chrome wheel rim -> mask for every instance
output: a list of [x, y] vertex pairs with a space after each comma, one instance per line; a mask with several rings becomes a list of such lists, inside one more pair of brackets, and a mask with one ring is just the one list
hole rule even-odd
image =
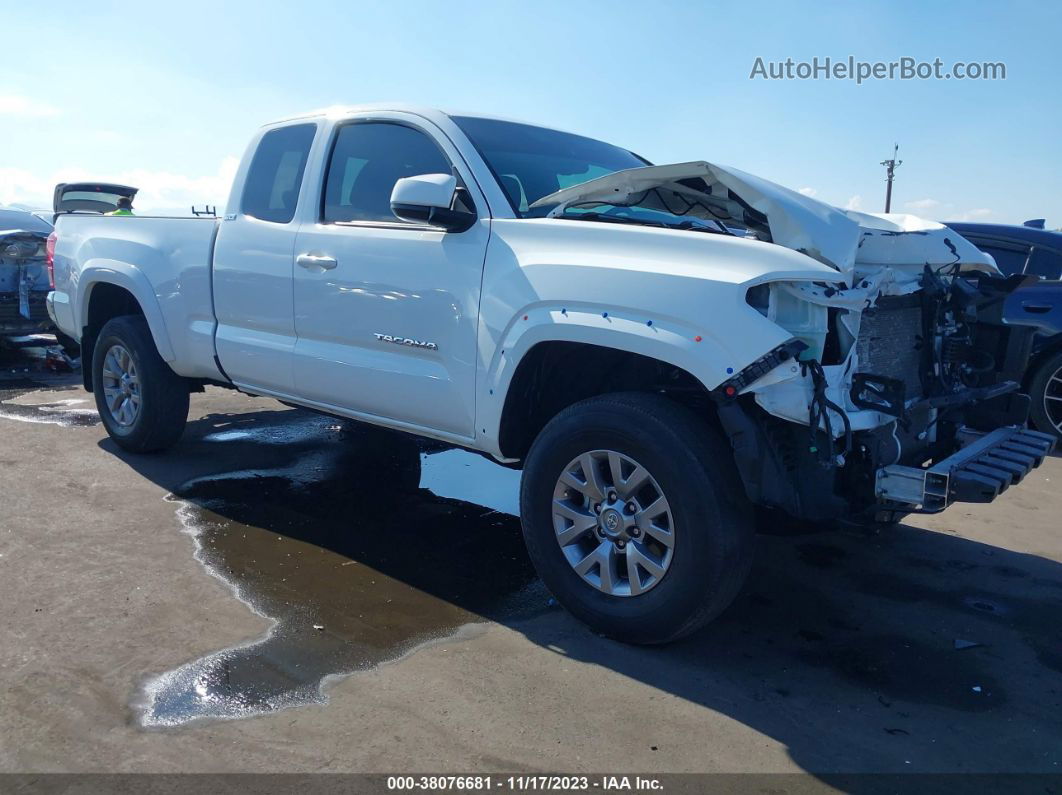
[[1054, 431], [1062, 435], [1062, 367], [1059, 367], [1048, 379], [1045, 385], [1043, 402], [1045, 414]]
[[119, 427], [128, 428], [134, 424], [139, 413], [141, 402], [140, 384], [135, 363], [130, 353], [123, 345], [115, 344], [108, 349], [104, 357], [102, 372], [102, 383], [106, 406], [111, 417]]
[[557, 481], [553, 496], [552, 515], [556, 539], [567, 561], [583, 580], [598, 590], [611, 596], [630, 597], [644, 594], [659, 584], [672, 564], [674, 548], [674, 524], [667, 498], [649, 471], [629, 456], [610, 450], [594, 450], [576, 457], [565, 467]]

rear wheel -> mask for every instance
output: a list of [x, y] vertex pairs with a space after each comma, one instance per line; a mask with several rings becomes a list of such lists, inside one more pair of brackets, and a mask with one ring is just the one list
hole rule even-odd
[[1037, 429], [1047, 433], [1052, 433], [1062, 441], [1062, 351], [1058, 351], [1049, 356], [1041, 363], [1031, 381], [1029, 391], [1031, 401], [1030, 416]]
[[754, 535], [752, 513], [732, 462], [729, 445], [692, 412], [661, 396], [631, 393], [596, 397], [568, 407], [545, 427], [526, 458], [521, 491], [521, 512], [525, 541], [540, 576], [562, 605], [597, 631], [620, 640], [637, 643], [663, 643], [693, 632], [724, 610], [737, 593], [749, 569]]
[[124, 449], [133, 452], [148, 452], [161, 450], [172, 446], [182, 434], [186, 423], [189, 405], [189, 390], [186, 380], [175, 374], [158, 353], [145, 319], [139, 316], [122, 316], [108, 321], [98, 336], [93, 353], [92, 380], [96, 405], [102, 421], [112, 439]]

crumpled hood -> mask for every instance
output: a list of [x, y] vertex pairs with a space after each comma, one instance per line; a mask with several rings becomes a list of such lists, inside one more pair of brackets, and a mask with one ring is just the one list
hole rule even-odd
[[[767, 217], [772, 242], [805, 254], [838, 270], [851, 285], [862, 266], [907, 266], [920, 272], [926, 264], [934, 268], [958, 265], [960, 270], [971, 269], [999, 273], [991, 259], [954, 231], [938, 223], [903, 214], [872, 214], [843, 210], [742, 171], [702, 161], [627, 169], [555, 192], [531, 204], [532, 208], [558, 204], [549, 214], [558, 216], [569, 204], [596, 201], [620, 205], [637, 203], [646, 190], [657, 189], [691, 200], [729, 195]], [[707, 183], [709, 193], [679, 183], [699, 177]]]

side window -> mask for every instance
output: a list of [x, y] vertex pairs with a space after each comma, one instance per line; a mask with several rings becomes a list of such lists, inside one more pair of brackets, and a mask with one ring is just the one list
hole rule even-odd
[[1029, 253], [1028, 246], [991, 239], [984, 239], [970, 238], [971, 242], [975, 244], [980, 250], [989, 254], [995, 259], [997, 265], [1004, 275], [1011, 275], [1023, 273]]
[[1049, 280], [1056, 280], [1062, 278], [1062, 254], [1047, 248], [1035, 246], [1029, 259], [1026, 269], [1026, 274], [1036, 275]]
[[416, 175], [452, 172], [451, 164], [431, 138], [423, 132], [404, 125], [384, 122], [355, 122], [340, 128], [329, 164], [324, 193], [323, 220], [329, 223], [359, 221], [401, 222], [390, 210], [390, 197], [397, 179]]
[[294, 216], [297, 201], [309, 152], [316, 130], [316, 124], [301, 124], [280, 128], [266, 133], [259, 143], [250, 165], [241, 201], [241, 209], [244, 214], [266, 221], [277, 223], [289, 223]]

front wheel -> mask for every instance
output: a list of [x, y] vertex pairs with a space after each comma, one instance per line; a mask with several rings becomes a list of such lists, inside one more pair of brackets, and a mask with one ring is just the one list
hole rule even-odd
[[598, 632], [628, 642], [648, 644], [667, 642], [689, 634], [722, 612], [736, 595], [750, 567], [754, 534], [752, 512], [732, 461], [729, 445], [691, 411], [659, 395], [627, 393], [594, 397], [571, 406], [548, 423], [534, 443], [526, 459], [521, 489], [521, 516], [526, 545], [541, 578], [563, 606]]
[[1062, 351], [1057, 351], [1047, 357], [1038, 368], [1030, 382], [1029, 394], [1031, 399], [1030, 418], [1038, 430], [1053, 434], [1062, 442]]
[[111, 438], [125, 450], [139, 453], [156, 451], [171, 447], [183, 433], [189, 408], [189, 390], [187, 382], [173, 371], [159, 355], [145, 318], [138, 316], [121, 316], [108, 321], [98, 336], [93, 353], [92, 368], [93, 392], [100, 417]]

